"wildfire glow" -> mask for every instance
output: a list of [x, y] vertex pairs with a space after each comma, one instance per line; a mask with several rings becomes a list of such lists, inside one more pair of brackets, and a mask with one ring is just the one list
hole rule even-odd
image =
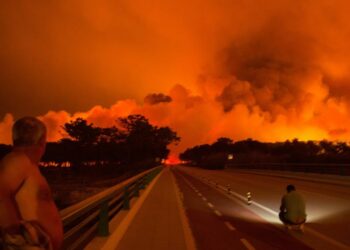
[[171, 155], [165, 160], [165, 164], [168, 165], [173, 165], [180, 164], [181, 162], [177, 155]]
[[155, 125], [168, 126], [177, 131], [182, 140], [178, 147], [171, 147], [173, 156], [193, 145], [212, 142], [219, 137], [229, 137], [235, 140], [252, 138], [263, 141], [280, 141], [296, 138], [303, 140], [350, 140], [350, 44], [349, 1], [341, 0], [300, 1], [282, 0], [265, 1], [261, 0], [185, 1], [165, 1], [157, 0], [151, 5], [143, 1], [111, 1], [103, 0], [96, 3], [80, 0], [74, 4], [41, 2], [30, 3], [0, 2], [0, 24], [1, 48], [0, 64], [1, 98], [0, 113], [4, 117], [0, 123], [0, 143], [11, 143], [10, 131], [15, 117], [37, 114], [47, 124], [49, 141], [61, 139], [61, 126], [72, 119], [82, 117], [101, 127], [113, 125], [117, 118], [131, 114], [143, 114]]

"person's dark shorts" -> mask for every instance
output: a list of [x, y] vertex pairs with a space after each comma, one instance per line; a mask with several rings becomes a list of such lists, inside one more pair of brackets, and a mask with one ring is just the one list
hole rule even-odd
[[280, 220], [284, 223], [282, 224], [291, 225], [298, 225], [302, 224], [306, 222], [306, 219], [305, 219], [298, 223], [292, 222], [287, 219], [286, 218], [286, 213], [280, 212], [279, 215]]

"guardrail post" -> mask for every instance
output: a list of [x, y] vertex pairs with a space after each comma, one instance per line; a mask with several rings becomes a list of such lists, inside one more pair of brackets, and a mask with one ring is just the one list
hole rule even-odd
[[139, 190], [140, 189], [145, 189], [146, 183], [145, 185], [146, 180], [145, 176], [143, 177], [142, 178], [140, 184]]
[[138, 180], [135, 186], [135, 190], [133, 195], [136, 197], [139, 197], [139, 192], [142, 181], [142, 179], [140, 180]]
[[98, 236], [100, 236], [105, 237], [109, 235], [109, 226], [108, 205], [108, 201], [105, 201], [101, 204], [100, 209], [99, 217], [98, 230]]
[[148, 174], [145, 179], [145, 184], [147, 185], [151, 182], [152, 176], [151, 178], [151, 174]]
[[130, 200], [128, 186], [127, 186], [125, 187], [124, 188], [124, 193], [123, 206], [123, 210], [127, 210], [130, 209]]

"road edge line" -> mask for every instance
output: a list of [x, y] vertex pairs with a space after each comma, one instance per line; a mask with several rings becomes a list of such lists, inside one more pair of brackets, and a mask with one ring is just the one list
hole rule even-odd
[[141, 208], [144, 202], [162, 174], [164, 173], [164, 167], [161, 172], [155, 177], [147, 187], [141, 196], [136, 200], [135, 205], [131, 207], [129, 211], [121, 222], [120, 224], [109, 237], [108, 239], [101, 249], [101, 250], [105, 250], [116, 249], [127, 230], [138, 212]]
[[255, 248], [247, 239], [243, 238], [240, 239], [240, 240], [243, 244], [248, 250], [255, 250]]
[[193, 233], [190, 226], [188, 218], [185, 211], [183, 200], [181, 200], [180, 195], [180, 189], [178, 185], [173, 171], [171, 171], [172, 181], [172, 182], [174, 186], [179, 211], [181, 222], [183, 228], [186, 246], [187, 250], [195, 250], [197, 249], [194, 238]]

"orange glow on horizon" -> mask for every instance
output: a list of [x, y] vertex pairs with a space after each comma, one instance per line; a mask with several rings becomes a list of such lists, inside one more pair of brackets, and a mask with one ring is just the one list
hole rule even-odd
[[214, 142], [218, 137], [229, 137], [235, 141], [250, 138], [261, 141], [308, 140], [331, 140], [350, 141], [350, 24], [348, 16], [350, 3], [344, 0], [300, 1], [254, 0], [190, 1], [167, 1], [155, 0], [151, 6], [146, 1], [104, 1], [92, 2], [79, 0], [74, 3], [41, 1], [32, 3], [13, 1], [1, 1], [0, 6], [0, 31], [2, 54], [0, 58], [0, 80], [2, 84], [0, 112], [0, 143], [11, 144], [11, 127], [15, 119], [23, 115], [37, 115], [48, 126], [48, 141], [56, 141], [62, 138], [61, 128], [64, 123], [82, 117], [100, 127], [113, 126], [117, 118], [133, 114], [143, 114], [156, 126], [169, 126], [182, 138], [178, 146], [170, 145], [171, 155], [177, 155], [187, 148], [195, 145]]
[[181, 161], [178, 157], [178, 156], [174, 154], [170, 154], [172, 155], [169, 155], [167, 159], [165, 160], [165, 164], [168, 165], [176, 165], [181, 163]]

